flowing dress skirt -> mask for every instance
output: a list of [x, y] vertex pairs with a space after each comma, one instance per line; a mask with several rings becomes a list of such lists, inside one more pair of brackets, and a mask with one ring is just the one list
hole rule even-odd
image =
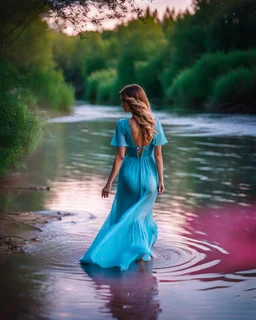
[[137, 157], [125, 156], [119, 172], [116, 194], [113, 203], [111, 211], [93, 242], [85, 254], [78, 260], [82, 263], [95, 263], [104, 268], [119, 267], [123, 270], [127, 270], [132, 262], [138, 259], [146, 261], [150, 260], [153, 255], [152, 249], [157, 238], [158, 230], [156, 223], [153, 217], [153, 206], [157, 196], [157, 172], [154, 158], [151, 156]]

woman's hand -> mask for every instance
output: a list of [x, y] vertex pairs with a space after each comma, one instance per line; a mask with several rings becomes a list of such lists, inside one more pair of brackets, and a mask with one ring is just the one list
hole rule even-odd
[[163, 193], [165, 189], [164, 184], [162, 181], [159, 181], [158, 186], [158, 195], [162, 194]]
[[104, 198], [108, 197], [110, 191], [112, 186], [112, 183], [107, 183], [103, 189], [102, 190], [102, 197]]

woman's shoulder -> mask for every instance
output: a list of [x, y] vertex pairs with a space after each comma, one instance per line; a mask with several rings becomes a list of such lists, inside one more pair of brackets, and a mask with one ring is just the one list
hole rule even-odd
[[156, 114], [152, 113], [152, 115], [154, 119], [159, 121], [159, 119]]
[[159, 118], [155, 115], [153, 113], [153, 118], [155, 122], [155, 123], [157, 126], [160, 122]]
[[127, 118], [124, 118], [117, 120], [116, 124], [116, 128], [121, 130], [125, 130], [126, 126], [125, 124], [127, 123], [124, 123], [128, 120]]
[[127, 119], [125, 118], [121, 118], [123, 119], [118, 119], [116, 122], [116, 127], [123, 127], [123, 126], [126, 120], [127, 122]]
[[128, 118], [122, 118], [118, 120], [117, 121], [116, 123], [118, 124], [121, 124], [125, 122], [125, 120], [126, 122]]

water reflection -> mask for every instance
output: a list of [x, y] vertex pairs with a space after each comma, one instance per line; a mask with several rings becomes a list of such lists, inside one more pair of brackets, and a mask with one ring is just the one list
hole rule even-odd
[[[7, 210], [43, 210], [52, 206], [57, 198], [62, 200], [56, 200], [55, 207], [59, 206], [63, 202], [63, 207], [68, 206], [63, 201], [74, 197], [79, 193], [79, 199], [84, 193], [83, 202], [80, 198], [80, 210], [84, 210], [85, 202], [91, 199], [85, 195], [89, 188], [95, 194], [100, 191], [111, 168], [115, 149], [109, 145], [110, 140], [114, 131], [116, 119], [109, 119], [104, 121], [94, 120], [82, 122], [56, 123], [50, 128], [54, 138], [47, 138], [33, 156], [27, 159], [27, 168], [19, 181], [14, 181], [14, 185], [48, 185], [52, 188], [51, 192], [30, 192], [22, 191], [18, 193], [12, 192], [7, 195], [0, 195], [0, 204]], [[169, 142], [164, 148], [164, 156], [165, 166], [164, 171], [166, 191], [158, 200], [164, 204], [171, 199], [176, 198], [178, 203], [195, 207], [220, 205], [227, 202], [234, 203], [238, 202], [242, 205], [249, 203], [255, 195], [256, 181], [256, 136], [203, 136], [181, 136], [172, 131], [174, 119], [170, 115], [163, 120]], [[177, 125], [175, 131], [186, 132], [186, 128]], [[187, 121], [194, 122], [193, 118], [188, 116]], [[215, 121], [217, 126], [218, 119], [212, 118], [211, 122]], [[72, 191], [72, 197], [66, 194]], [[179, 118], [175, 118], [176, 123], [179, 123]], [[89, 110], [86, 115], [90, 115]]]
[[100, 308], [99, 312], [105, 314], [111, 314], [113, 318], [122, 320], [129, 319], [134, 319], [157, 320], [160, 312], [161, 312], [160, 303], [158, 296], [158, 288], [157, 279], [152, 274], [152, 263], [133, 264], [128, 272], [121, 272], [118, 268], [103, 269], [94, 265], [81, 265], [82, 268], [93, 281], [96, 293], [96, 298], [105, 301], [105, 305], [104, 308]]
[[[165, 127], [169, 144], [164, 146], [165, 176], [166, 192], [157, 199], [154, 208], [154, 215], [159, 227], [159, 238], [155, 247], [156, 259], [142, 268], [135, 267], [125, 274], [112, 270], [99, 270], [94, 266], [83, 271], [76, 262], [90, 244], [110, 210], [114, 194], [114, 189], [108, 199], [101, 199], [100, 192], [110, 171], [115, 149], [108, 144], [114, 131], [117, 114], [121, 119], [123, 114], [109, 112], [108, 108], [103, 113], [105, 120], [100, 120], [103, 107], [89, 110], [81, 109], [78, 122], [69, 117], [70, 122], [55, 123], [51, 128], [54, 138], [47, 138], [33, 156], [27, 159], [27, 167], [12, 185], [49, 185], [52, 190], [45, 192], [29, 191], [11, 192], [0, 195], [0, 205], [7, 210], [65, 210], [75, 214], [60, 221], [49, 223], [39, 235], [39, 241], [26, 249], [27, 257], [33, 254], [35, 261], [41, 261], [41, 274], [52, 274], [54, 282], [47, 276], [42, 277], [41, 287], [47, 289], [41, 296], [32, 291], [41, 290], [38, 286], [31, 286], [31, 298], [28, 293], [29, 303], [35, 304], [34, 296], [44, 305], [50, 295], [48, 286], [56, 293], [57, 302], [52, 300], [53, 310], [49, 319], [84, 319], [88, 314], [88, 319], [102, 319], [112, 317], [120, 319], [127, 317], [151, 319], [170, 319], [170, 313], [174, 318], [219, 319], [255, 319], [256, 261], [256, 217], [255, 191], [256, 187], [256, 129], [256, 117], [250, 119], [250, 130], [246, 130], [248, 122], [238, 117], [230, 119], [210, 115], [179, 117], [164, 114], [162, 121]], [[3, 269], [4, 289], [16, 298], [15, 283], [21, 292], [27, 294], [26, 285], [20, 287], [20, 280], [11, 274], [12, 267]], [[23, 260], [18, 258], [12, 262], [14, 266], [23, 264]], [[247, 317], [239, 316], [240, 310], [247, 310]], [[241, 133], [250, 131], [250, 135], [246, 136]], [[214, 313], [218, 308], [218, 317], [214, 317]], [[34, 275], [28, 269], [28, 277]], [[232, 313], [227, 312], [227, 303]], [[219, 309], [220, 301], [223, 309]], [[169, 298], [171, 294], [172, 306]]]
[[42, 267], [41, 266], [34, 257], [31, 257], [20, 254], [14, 255], [2, 262], [1, 260], [1, 279], [0, 302], [0, 319], [7, 320], [24, 319], [46, 319], [46, 316], [53, 307], [55, 297], [50, 289], [52, 281], [51, 277], [41, 272]]

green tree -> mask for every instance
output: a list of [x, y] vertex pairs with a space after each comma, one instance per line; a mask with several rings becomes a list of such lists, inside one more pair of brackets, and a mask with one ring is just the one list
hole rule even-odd
[[142, 21], [138, 19], [131, 20], [126, 26], [122, 25], [117, 28], [117, 36], [120, 43], [121, 51], [117, 69], [117, 84], [120, 89], [125, 85], [136, 81], [136, 65], [140, 62], [147, 61], [154, 58], [156, 51], [156, 49], [160, 51], [165, 47], [166, 40], [157, 16], [156, 12], [151, 13], [148, 7]]
[[43, 123], [40, 119], [40, 115], [35, 104], [35, 98], [30, 91], [24, 88], [22, 84], [23, 78], [15, 67], [3, 60], [0, 64], [0, 177], [6, 175], [8, 171], [17, 168], [23, 164], [22, 159], [27, 155], [32, 153], [36, 148], [42, 138]]

